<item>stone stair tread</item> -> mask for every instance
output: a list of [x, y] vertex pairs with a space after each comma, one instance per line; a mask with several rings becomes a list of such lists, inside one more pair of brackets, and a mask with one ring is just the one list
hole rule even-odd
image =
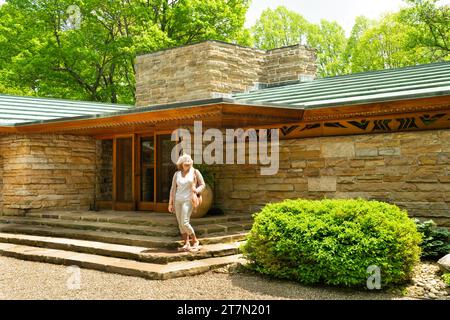
[[[80, 220], [71, 221], [48, 218], [13, 217], [0, 217], [0, 222], [20, 224], [26, 224], [54, 226], [75, 229], [84, 229], [104, 231], [115, 231], [130, 234], [136, 234], [154, 236], [178, 236], [179, 232], [177, 226], [157, 226], [135, 225], [131, 228], [127, 225], [117, 223], [105, 222], [99, 222]], [[252, 223], [226, 222], [227, 223], [215, 224], [205, 224], [194, 227], [199, 235], [220, 232], [224, 232], [245, 229], [250, 229]]]
[[[109, 232], [103, 231], [86, 230], [67, 228], [58, 228], [42, 225], [35, 225], [13, 224], [0, 224], [0, 232], [10, 233], [10, 230], [37, 231], [35, 232], [41, 231], [49, 234], [44, 235], [46, 236], [51, 236], [54, 234], [55, 237], [59, 237], [72, 238], [71, 236], [73, 236], [77, 239], [75, 236], [87, 236], [91, 235], [102, 236], [106, 238], [114, 238], [130, 240], [144, 240], [160, 242], [174, 242], [178, 241], [177, 237], [154, 236], [138, 235], [129, 234], [107, 231]], [[66, 237], [63, 235], [67, 235]]]
[[94, 248], [100, 248], [102, 249], [107, 248], [110, 250], [122, 251], [126, 252], [139, 254], [143, 251], [148, 250], [148, 247], [133, 246], [125, 245], [113, 244], [101, 242], [84, 240], [65, 238], [54, 237], [44, 236], [38, 236], [22, 234], [0, 233], [0, 242], [7, 242], [6, 240], [10, 239], [25, 240], [39, 242], [46, 242], [60, 244], [64, 245], [83, 246], [88, 246]]
[[[78, 221], [58, 220], [60, 219], [42, 218], [16, 217], [12, 218], [0, 217], [0, 222], [12, 222], [18, 224], [32, 224], [39, 225], [58, 226], [66, 228], [76, 229], [81, 228], [90, 228], [88, 229], [115, 231], [113, 230], [122, 231], [127, 231], [131, 229], [129, 225], [119, 224], [115, 223], [87, 221], [83, 220]], [[171, 228], [166, 226], [149, 226], [137, 225], [132, 227], [132, 230], [136, 231], [160, 234], [165, 235], [177, 236], [179, 231], [175, 226]]]
[[172, 250], [161, 250], [161, 248], [150, 248], [146, 247], [122, 245], [100, 242], [74, 239], [39, 236], [20, 234], [0, 233], [0, 242], [37, 247], [42, 247], [46, 248], [80, 252], [100, 254], [110, 256], [131, 258], [141, 261], [152, 261], [160, 263], [166, 263], [171, 261], [184, 260], [191, 260], [225, 255], [236, 252], [241, 242], [231, 243], [223, 243], [202, 245], [200, 251], [196, 253], [184, 252], [180, 252]]
[[242, 256], [238, 254], [224, 257], [216, 257], [193, 261], [173, 262], [166, 265], [156, 264], [136, 261], [118, 258], [108, 257], [91, 254], [73, 252], [64, 250], [50, 249], [28, 246], [5, 243], [0, 243], [0, 254], [3, 255], [22, 259], [68, 265], [77, 265], [81, 267], [86, 268], [109, 272], [113, 272], [127, 275], [144, 277], [150, 279], [166, 279], [202, 273], [229, 264], [242, 261]]
[[[65, 212], [35, 212], [27, 213], [28, 217], [44, 218], [59, 219], [64, 220], [110, 222], [124, 224], [143, 225], [156, 226], [160, 225], [173, 226], [177, 225], [176, 220], [173, 215], [166, 213], [142, 212], [111, 212], [107, 211], [93, 212], [63, 211]], [[247, 214], [240, 215], [208, 216], [192, 220], [196, 225], [211, 224], [221, 224], [225, 222], [237, 222], [241, 221], [250, 222], [252, 221], [252, 217]]]
[[[127, 234], [109, 231], [108, 232], [102, 231], [85, 230], [66, 228], [58, 228], [41, 225], [4, 224], [0, 224], [0, 232], [9, 233], [15, 233], [57, 237], [79, 239], [93, 241], [97, 241], [117, 244], [137, 246], [156, 247], [177, 247], [180, 241], [179, 237], [154, 236]], [[199, 237], [200, 241], [205, 244], [234, 241], [240, 240], [248, 233], [244, 232], [232, 233], [234, 234], [220, 233], [214, 233], [203, 237]]]

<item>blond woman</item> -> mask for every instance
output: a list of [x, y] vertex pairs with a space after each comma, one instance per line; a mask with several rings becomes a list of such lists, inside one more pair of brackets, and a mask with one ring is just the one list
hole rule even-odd
[[[198, 251], [199, 247], [199, 242], [190, 223], [190, 217], [192, 213], [193, 207], [192, 201], [193, 195], [197, 196], [204, 190], [205, 186], [204, 180], [199, 170], [193, 168], [193, 160], [189, 155], [184, 154], [178, 158], [177, 165], [178, 170], [173, 176], [168, 209], [171, 213], [175, 212], [177, 219], [180, 232], [184, 242], [182, 250], [189, 251]], [[193, 243], [191, 247], [190, 243], [190, 237]]]

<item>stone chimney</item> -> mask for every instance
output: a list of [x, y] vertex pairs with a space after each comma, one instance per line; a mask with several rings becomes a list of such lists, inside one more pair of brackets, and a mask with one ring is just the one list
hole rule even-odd
[[232, 93], [248, 91], [257, 87], [278, 84], [291, 81], [297, 81], [306, 77], [315, 77], [317, 68], [316, 61], [316, 50], [300, 45], [295, 45], [266, 51], [217, 41], [205, 41], [200, 43], [164, 50], [149, 54], [141, 55], [136, 58], [136, 107], [230, 96]]

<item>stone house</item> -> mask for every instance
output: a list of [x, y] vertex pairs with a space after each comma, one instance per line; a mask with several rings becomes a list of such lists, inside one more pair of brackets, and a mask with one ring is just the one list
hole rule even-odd
[[198, 43], [138, 56], [136, 62], [136, 106], [0, 95], [0, 211], [6, 215], [21, 215], [37, 211], [48, 211], [102, 209], [163, 212], [167, 210], [168, 193], [174, 166], [170, 159], [170, 152], [174, 144], [170, 134], [176, 127], [192, 128], [194, 121], [202, 121], [204, 128], [277, 128], [280, 136], [280, 164], [278, 174], [261, 177], [258, 164], [214, 165], [216, 205], [229, 214], [251, 214], [266, 203], [289, 198], [351, 198], [360, 197], [385, 201], [405, 207], [412, 216], [432, 219], [450, 228], [450, 63], [446, 62], [396, 69], [316, 79], [316, 50], [297, 45], [266, 51], [215, 41], [206, 41]]

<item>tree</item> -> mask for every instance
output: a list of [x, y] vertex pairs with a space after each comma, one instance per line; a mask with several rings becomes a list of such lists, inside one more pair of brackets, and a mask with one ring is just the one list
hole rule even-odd
[[30, 91], [37, 95], [109, 102], [134, 103], [135, 79], [134, 61], [136, 54], [154, 51], [169, 47], [211, 39], [244, 43], [249, 40], [243, 26], [249, 0], [74, 0], [10, 0], [0, 8], [0, 31], [5, 30], [0, 37], [0, 84], [6, 87], [16, 87], [25, 93]]
[[409, 6], [396, 13], [387, 15], [376, 21], [371, 21], [363, 17], [357, 19], [347, 45], [346, 59], [350, 72], [359, 72], [392, 68], [435, 62], [445, 60], [450, 60], [450, 46], [449, 42], [450, 36], [450, 10], [448, 5], [439, 7], [436, 0], [406, 0]]
[[252, 28], [252, 33], [256, 47], [267, 50], [290, 45], [301, 43], [318, 49], [319, 76], [327, 76], [341, 74], [346, 70], [342, 60], [345, 49], [346, 42], [345, 33], [342, 27], [337, 23], [324, 20], [318, 25], [311, 24], [301, 15], [282, 6], [278, 6], [275, 10], [269, 9], [264, 10], [260, 17]]
[[356, 61], [355, 57], [358, 53], [359, 45], [361, 39], [367, 30], [373, 26], [376, 25], [376, 21], [368, 19], [364, 16], [359, 16], [355, 18], [355, 23], [348, 39], [344, 55], [344, 59], [346, 64], [346, 71], [351, 72], [358, 67], [353, 65]]
[[424, 47], [409, 47], [410, 35], [415, 32], [413, 27], [404, 23], [401, 19], [400, 13], [387, 15], [377, 22], [372, 23], [370, 27], [365, 30], [360, 37], [358, 42], [353, 47], [349, 47], [350, 57], [349, 63], [351, 72], [359, 72], [385, 69], [402, 67], [433, 62], [436, 61], [427, 57]]
[[283, 6], [280, 6], [273, 10], [269, 8], [263, 11], [260, 17], [252, 28], [252, 32], [254, 40], [254, 45], [259, 48], [267, 50], [296, 44], [304, 42], [307, 36], [309, 28], [309, 24], [305, 18], [299, 14], [288, 9]]
[[407, 48], [415, 50], [420, 49], [426, 57], [428, 61], [433, 62], [433, 61], [450, 60], [450, 5], [445, 5], [439, 6], [436, 0], [405, 0], [411, 6], [400, 11], [400, 20], [405, 24], [411, 27], [408, 36]]
[[310, 25], [307, 41], [308, 45], [317, 49], [318, 53], [319, 76], [323, 77], [328, 76], [340, 75], [346, 73], [346, 66], [344, 57], [347, 41], [344, 29], [336, 22], [330, 22], [322, 19], [319, 25]]
[[298, 13], [289, 10], [284, 7], [279, 7], [273, 11], [269, 9], [264, 11], [252, 30], [256, 46], [265, 49], [272, 49], [278, 47], [298, 43], [302, 38], [304, 44], [316, 48], [318, 52], [319, 76], [331, 76], [356, 72], [360, 72], [400, 67], [446, 60], [450, 60], [450, 5], [438, 6], [438, 0], [404, 0], [410, 5], [396, 13], [386, 15], [377, 20], [370, 20], [364, 17], [357, 17], [350, 36], [347, 40], [344, 30], [338, 23], [323, 20], [318, 24], [311, 24]]

